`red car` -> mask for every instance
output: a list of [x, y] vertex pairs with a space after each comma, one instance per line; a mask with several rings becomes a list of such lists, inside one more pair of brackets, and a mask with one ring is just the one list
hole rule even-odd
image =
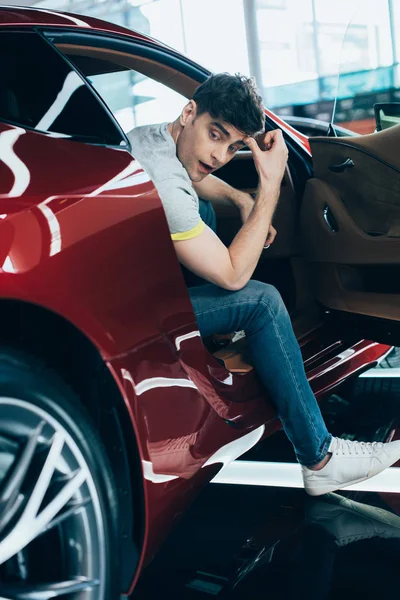
[[[131, 592], [143, 566], [149, 561], [178, 518], [223, 465], [236, 458], [281, 425], [245, 354], [245, 339], [201, 339], [159, 197], [149, 177], [134, 158], [135, 154], [107, 99], [112, 87], [96, 85], [102, 75], [126, 82], [129, 94], [132, 82], [145, 81], [188, 98], [209, 73], [179, 53], [141, 34], [98, 20], [44, 10], [0, 8], [0, 596], [9, 598], [62, 596], [110, 600]], [[291, 313], [309, 379], [318, 399], [348, 378], [378, 363], [390, 350], [400, 318], [400, 204], [399, 126], [371, 136], [344, 138], [318, 138], [309, 140], [267, 110], [267, 129], [281, 127], [289, 148], [289, 163], [274, 224], [279, 233], [274, 245], [263, 253], [254, 277], [277, 285]], [[250, 152], [243, 150], [218, 174], [240, 189], [256, 190], [257, 178]], [[228, 244], [240, 226], [238, 213], [218, 215], [219, 236]], [[146, 96], [135, 97], [137, 112]], [[154, 109], [150, 120], [161, 121], [161, 115]], [[117, 106], [122, 88], [118, 87], [114, 98]]]

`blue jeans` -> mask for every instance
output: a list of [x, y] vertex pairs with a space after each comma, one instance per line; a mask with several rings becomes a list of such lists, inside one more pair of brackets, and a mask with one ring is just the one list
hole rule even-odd
[[[302, 356], [291, 323], [289, 315], [278, 291], [271, 285], [251, 279], [244, 288], [238, 291], [229, 291], [210, 283], [206, 283], [189, 288], [189, 293], [201, 336], [206, 336], [245, 330], [251, 360], [261, 381], [269, 393], [276, 408], [284, 429], [295, 450], [297, 460], [303, 465], [312, 466], [318, 463], [326, 456], [332, 437], [326, 427], [317, 402], [306, 377]], [[205, 223], [210, 210], [210, 204], [200, 200], [200, 213]]]

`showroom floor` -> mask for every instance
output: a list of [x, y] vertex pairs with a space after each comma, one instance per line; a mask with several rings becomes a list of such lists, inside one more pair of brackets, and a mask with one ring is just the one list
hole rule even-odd
[[[211, 484], [204, 491], [143, 575], [132, 597], [136, 600], [171, 597], [177, 600], [200, 600], [214, 597], [234, 600], [327, 599], [382, 598], [397, 593], [400, 588], [400, 494], [387, 494], [367, 492], [345, 492], [312, 499], [301, 489]], [[323, 404], [324, 417], [332, 434], [371, 441], [384, 438], [393, 428], [400, 415], [400, 379], [362, 379], [343, 388]], [[291, 447], [284, 434], [280, 432], [241, 458], [254, 461], [294, 462], [294, 458]], [[345, 497], [362, 504], [343, 503]]]

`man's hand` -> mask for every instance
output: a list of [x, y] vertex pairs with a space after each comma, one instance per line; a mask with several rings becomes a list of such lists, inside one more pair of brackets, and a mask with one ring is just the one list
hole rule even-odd
[[[240, 210], [241, 219], [243, 224], [246, 222], [252, 211], [254, 206], [254, 199], [249, 196], [250, 199], [248, 203], [241, 205]], [[277, 230], [271, 225], [265, 243], [264, 247], [269, 247], [274, 241], [277, 234]]]
[[264, 247], [269, 247], [274, 241], [277, 234], [277, 230], [271, 225], [268, 234], [267, 239], [266, 239]]
[[267, 132], [265, 135], [259, 137], [257, 141], [253, 138], [249, 137], [244, 140], [253, 154], [254, 163], [260, 178], [260, 186], [271, 183], [275, 184], [282, 181], [288, 157], [288, 150], [283, 138], [282, 131], [279, 129]]

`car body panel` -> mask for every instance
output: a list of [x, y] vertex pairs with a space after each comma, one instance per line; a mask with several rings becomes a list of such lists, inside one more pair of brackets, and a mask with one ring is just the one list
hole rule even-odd
[[[92, 29], [101, 32], [105, 32], [113, 34], [122, 35], [141, 40], [154, 41], [153, 39], [146, 35], [94, 17], [80, 15], [76, 14], [60, 12], [56, 10], [36, 8], [8, 7], [0, 7], [0, 26], [23, 27], [50, 27], [48, 26], [75, 28]], [[157, 45], [163, 46], [162, 42], [156, 41]]]
[[311, 156], [311, 150], [309, 142], [309, 138], [305, 135], [301, 133], [283, 120], [271, 110], [266, 108], [265, 112], [268, 117], [293, 140], [296, 141], [307, 154], [309, 156]]
[[[20, 194], [17, 199], [21, 210], [1, 220], [2, 231], [8, 228], [13, 241], [7, 253], [7, 264], [0, 258], [8, 281], [3, 287], [3, 296], [18, 294], [21, 299], [29, 299], [61, 314], [72, 309], [71, 296], [79, 295], [81, 308], [86, 305], [86, 317], [74, 317], [77, 326], [87, 331], [88, 323], [96, 320], [107, 333], [102, 340], [96, 339], [104, 357], [114, 356], [128, 349], [136, 340], [155, 335], [155, 330], [131, 333], [129, 321], [117, 323], [125, 303], [133, 302], [137, 310], [142, 310], [140, 292], [136, 286], [125, 289], [127, 275], [126, 268], [140, 276], [140, 257], [128, 255], [121, 246], [140, 232], [145, 232], [151, 222], [161, 242], [165, 235], [168, 242], [165, 220], [160, 201], [151, 182], [138, 164], [127, 151], [91, 146], [26, 130], [11, 149], [18, 160], [14, 172], [2, 162], [1, 175], [8, 173], [8, 177], [1, 177], [0, 197]], [[162, 261], [176, 260], [170, 248], [165, 252], [162, 247]], [[148, 247], [149, 268], [160, 260]], [[114, 291], [108, 290], [106, 275], [111, 269]], [[17, 128], [1, 125], [0, 142], [2, 136]], [[112, 257], [108, 254], [104, 245], [106, 236], [112, 244], [108, 252], [116, 251]], [[69, 265], [80, 262], [81, 269], [70, 270]], [[76, 258], [81, 252], [86, 256], [85, 262]], [[28, 174], [22, 179], [19, 175], [23, 169]], [[118, 255], [123, 257], [122, 264], [116, 263]], [[44, 163], [48, 176], [42, 176]], [[16, 278], [19, 285], [14, 292]], [[171, 282], [160, 282], [161, 287]], [[40, 298], [40, 289], [45, 296]], [[92, 310], [97, 305], [100, 311]], [[6, 206], [0, 212], [6, 213]]]
[[[263, 399], [264, 394], [252, 375], [247, 379], [232, 375], [211, 355], [206, 352], [200, 337], [181, 271], [177, 261], [161, 202], [151, 182], [139, 165], [126, 150], [103, 148], [1, 124], [0, 134], [16, 131], [21, 134], [13, 146], [13, 151], [29, 173], [29, 178], [16, 185], [19, 176], [2, 162], [0, 167], [9, 177], [1, 177], [0, 212], [4, 217], [0, 221], [1, 297], [5, 299], [33, 303], [64, 317], [88, 337], [105, 359], [118, 383], [135, 426], [142, 460], [152, 464], [155, 472], [179, 477], [179, 482], [171, 485], [176, 492], [170, 494], [172, 504], [165, 516], [158, 497], [160, 487], [147, 479], [148, 503], [146, 513], [151, 522], [164, 519], [165, 525], [152, 528], [145, 545], [154, 550], [175, 518], [168, 519], [169, 512], [181, 513], [185, 504], [187, 482], [221, 446], [241, 437], [268, 421], [268, 408]], [[191, 497], [210, 475], [201, 474], [198, 484], [189, 485]], [[40, 178], [44, 163], [50, 176]], [[187, 462], [190, 452], [197, 452], [197, 458]], [[10, 198], [11, 190], [22, 193], [20, 197]], [[165, 410], [165, 419], [159, 419], [161, 410]], [[85, 164], [84, 177], [79, 166]], [[276, 417], [269, 406], [271, 419]]]

